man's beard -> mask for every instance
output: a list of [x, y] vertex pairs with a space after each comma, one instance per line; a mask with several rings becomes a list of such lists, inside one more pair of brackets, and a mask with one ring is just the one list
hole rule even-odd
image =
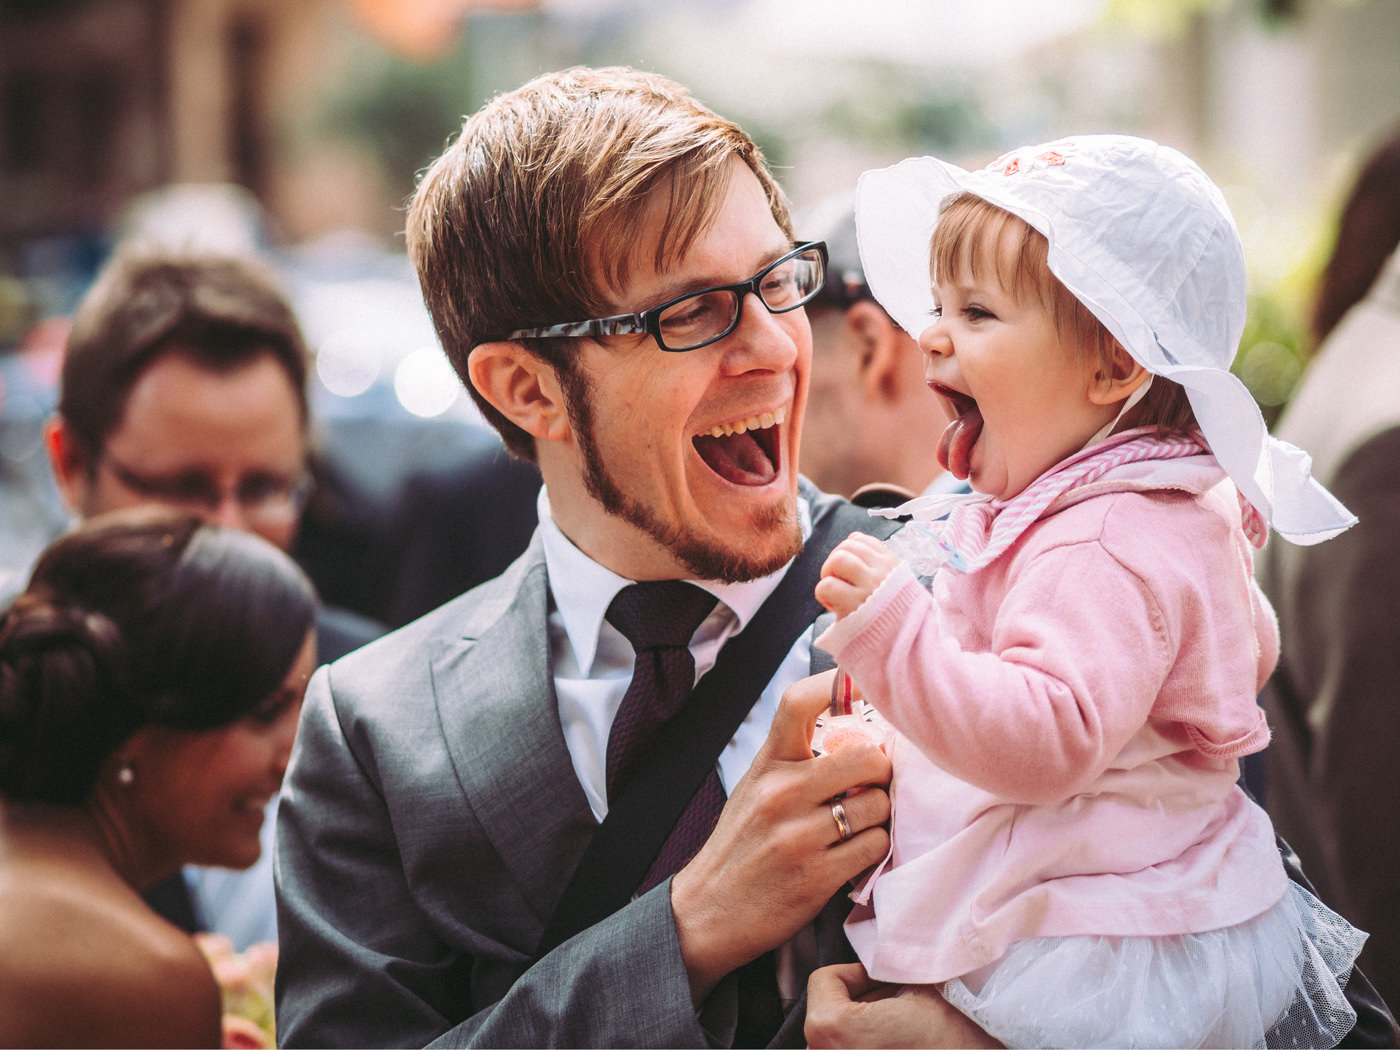
[[763, 508], [752, 520], [753, 535], [775, 540], [766, 550], [756, 550], [741, 541], [733, 548], [722, 547], [686, 528], [684, 523], [667, 524], [658, 520], [648, 507], [624, 493], [606, 464], [594, 438], [594, 417], [591, 384], [582, 369], [567, 365], [557, 370], [570, 421], [582, 461], [585, 489], [608, 512], [644, 532], [681, 562], [698, 579], [735, 583], [761, 578], [779, 570], [801, 551], [803, 542], [794, 503]]

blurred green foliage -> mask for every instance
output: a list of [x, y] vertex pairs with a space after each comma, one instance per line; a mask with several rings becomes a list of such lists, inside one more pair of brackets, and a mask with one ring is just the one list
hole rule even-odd
[[461, 48], [443, 61], [431, 63], [414, 62], [388, 50], [366, 37], [356, 42], [355, 76], [347, 77], [322, 98], [309, 120], [316, 133], [344, 137], [353, 129], [352, 138], [362, 143], [394, 185], [400, 185], [430, 164], [440, 154], [467, 116], [486, 100], [478, 95], [471, 58]]
[[[1272, 281], [1264, 281], [1258, 273], [1251, 274], [1251, 291], [1242, 339], [1232, 368], [1255, 397], [1267, 422], [1272, 426], [1294, 393], [1315, 348], [1312, 344], [1309, 321], [1315, 292], [1322, 272], [1333, 249], [1336, 233], [1336, 216], [1320, 217], [1310, 229], [1299, 233], [1295, 262]], [[1251, 258], [1251, 245], [1245, 244], [1246, 259]]]
[[[1105, 20], [1139, 32], [1161, 36], [1173, 36], [1184, 32], [1194, 16], [1234, 7], [1254, 13], [1265, 24], [1284, 22], [1299, 15], [1302, 0], [1106, 0]], [[1324, 0], [1338, 5], [1355, 4], [1359, 0]]]
[[1135, 32], [1155, 36], [1175, 36], [1185, 31], [1194, 17], [1224, 7], [1232, 0], [1108, 0], [1103, 17], [1107, 22], [1123, 26]]
[[1232, 369], [1247, 386], [1271, 425], [1290, 397], [1303, 371], [1303, 328], [1293, 311], [1274, 297], [1252, 294], [1241, 344]]

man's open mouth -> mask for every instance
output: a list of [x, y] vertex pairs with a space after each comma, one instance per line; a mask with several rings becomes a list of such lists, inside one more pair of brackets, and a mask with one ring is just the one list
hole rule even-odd
[[956, 478], [965, 480], [970, 476], [972, 451], [983, 429], [983, 417], [974, 398], [939, 383], [930, 383], [931, 389], [945, 401], [953, 418], [941, 436], [936, 453], [939, 464]]
[[693, 445], [704, 462], [717, 474], [731, 483], [747, 486], [761, 486], [769, 483], [776, 477], [781, 466], [780, 429], [786, 418], [787, 406], [782, 406], [777, 410], [718, 425], [693, 438]]

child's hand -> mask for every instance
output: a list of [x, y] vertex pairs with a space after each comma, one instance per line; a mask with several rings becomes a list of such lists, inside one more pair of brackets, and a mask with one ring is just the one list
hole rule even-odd
[[879, 540], [863, 533], [854, 533], [833, 549], [822, 567], [820, 580], [815, 589], [815, 597], [826, 608], [836, 613], [838, 620], [852, 613], [900, 563], [900, 558]]

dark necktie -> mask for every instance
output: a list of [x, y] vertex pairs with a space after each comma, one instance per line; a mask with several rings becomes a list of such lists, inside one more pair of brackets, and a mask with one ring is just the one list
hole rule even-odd
[[[643, 752], [658, 728], [682, 709], [694, 686], [695, 664], [688, 646], [695, 631], [716, 605], [716, 598], [694, 585], [679, 581], [656, 581], [630, 585], [617, 594], [605, 616], [631, 643], [636, 653], [634, 672], [610, 731], [606, 765], [606, 783], [609, 802], [624, 787], [633, 759]], [[704, 843], [716, 824], [726, 798], [716, 770], [712, 768], [680, 817], [638, 889], [639, 894], [655, 886], [683, 867]], [[734, 1046], [765, 1046], [783, 1021], [783, 1009], [777, 990], [774, 954], [770, 951], [739, 970], [739, 1014]]]
[[[674, 580], [646, 582], [627, 586], [613, 599], [605, 618], [629, 640], [636, 653], [634, 672], [613, 723], [608, 742], [606, 768], [607, 795], [611, 802], [623, 788], [635, 759], [645, 750], [657, 730], [680, 710], [694, 687], [695, 665], [688, 646], [695, 631], [716, 605], [716, 598], [692, 584]], [[684, 866], [709, 836], [726, 799], [716, 771], [712, 769], [672, 830], [637, 891], [645, 892]]]

